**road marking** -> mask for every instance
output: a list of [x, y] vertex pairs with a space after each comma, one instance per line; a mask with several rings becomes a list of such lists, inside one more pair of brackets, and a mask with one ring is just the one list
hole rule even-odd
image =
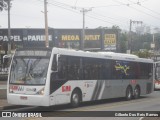
[[[107, 105], [104, 106], [104, 105], [103, 106], [100, 105], [99, 107], [97, 104], [96, 106], [89, 106], [89, 108], [77, 108], [77, 109], [75, 109], [77, 111], [93, 110], [93, 109], [95, 110], [100, 108], [108, 108], [109, 109], [109, 108], [115, 108], [115, 107], [122, 106], [122, 105], [125, 105], [125, 106], [130, 104], [141, 103], [141, 102], [151, 102], [151, 101], [155, 101], [155, 100], [160, 99], [160, 98], [154, 99], [153, 98], [151, 99], [144, 100], [145, 99], [133, 100], [133, 101], [128, 101], [126, 102], [126, 101], [123, 101], [123, 102], [121, 101], [121, 102], [115, 104], [109, 105], [108, 103]], [[121, 103], [122, 102], [122, 103]], [[109, 106], [108, 106], [109, 105]]]
[[[57, 111], [58, 112], [53, 114], [56, 116], [61, 117], [66, 117], [68, 114], [68, 116], [73, 115], [71, 114], [75, 112], [73, 111], [86, 111], [86, 110], [90, 111], [94, 111], [99, 109], [106, 108], [106, 110], [107, 112], [107, 109], [114, 108], [121, 106], [126, 106], [130, 104], [141, 104], [142, 102], [144, 103], [151, 102], [155, 101], [160, 100], [160, 98], [146, 98], [148, 99], [144, 98], [145, 99], [141, 98], [143, 99], [139, 99], [128, 101], [121, 101], [117, 103], [118, 102], [109, 103], [105, 102], [104, 104], [100, 104], [92, 106], [83, 106], [80, 108], [70, 109], [65, 112], [66, 111], [62, 110], [63, 111], [63, 115], [62, 113]], [[24, 120], [39, 120], [44, 118], [27, 118]], [[144, 117], [140, 117], [139, 120], [143, 120]], [[69, 111], [71, 112], [66, 112]], [[86, 107], [88, 108], [85, 108]]]
[[[55, 115], [61, 117], [65, 117], [70, 114], [74, 113], [76, 111], [84, 111], [88, 110], [89, 112], [89, 110], [94, 111], [97, 109], [98, 110], [100, 108], [105, 108], [110, 109], [108, 108], [113, 108], [126, 105], [138, 103], [145, 102], [149, 102], [156, 101], [154, 100], [160, 99], [160, 98], [156, 98], [158, 99], [154, 99], [149, 100], [151, 99], [147, 100], [136, 100], [132, 102], [133, 101], [128, 101], [127, 104], [125, 100], [123, 103], [118, 103], [113, 105], [107, 106], [109, 105], [105, 106], [92, 106], [94, 107], [90, 106], [92, 107], [89, 106], [89, 108], [78, 108], [72, 109], [74, 110], [69, 112], [68, 114], [67, 110], [65, 113], [65, 110], [63, 114], [59, 113], [56, 114], [55, 112]], [[143, 119], [142, 117], [141, 120]]]

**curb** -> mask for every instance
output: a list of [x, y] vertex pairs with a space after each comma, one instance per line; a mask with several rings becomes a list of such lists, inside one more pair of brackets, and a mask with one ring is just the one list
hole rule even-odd
[[27, 107], [28, 106], [20, 105], [11, 105], [2, 107], [3, 109], [1, 110], [14, 109], [15, 109]]
[[0, 100], [3, 99], [7, 99], [7, 89], [0, 89]]

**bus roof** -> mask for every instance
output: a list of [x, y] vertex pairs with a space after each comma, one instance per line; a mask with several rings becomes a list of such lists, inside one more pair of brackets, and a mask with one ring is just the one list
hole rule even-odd
[[[140, 62], [153, 63], [153, 60], [151, 59], [143, 58], [139, 58], [138, 56], [131, 54], [120, 53], [108, 52], [94, 52], [86, 51], [78, 50], [63, 48], [59, 48], [53, 47], [52, 50], [53, 51], [56, 53], [67, 55], [78, 56], [88, 57], [97, 58], [107, 59], [122, 60], [131, 61]], [[51, 50], [51, 48], [22, 48], [20, 49], [15, 50], [17, 51], [33, 50]]]
[[123, 60], [129, 61], [142, 62], [153, 63], [153, 60], [151, 59], [143, 58], [139, 58], [138, 56], [130, 54], [121, 53], [107, 52], [92, 52], [88, 51], [76, 50], [71, 49], [59, 48], [55, 48], [54, 46], [53, 51], [54, 51], [60, 54], [70, 55], [77, 56], [89, 57], [100, 58], [110, 59]]

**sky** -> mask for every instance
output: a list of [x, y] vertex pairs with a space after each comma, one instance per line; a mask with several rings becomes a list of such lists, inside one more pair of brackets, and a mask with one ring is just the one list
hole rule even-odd
[[[157, 27], [160, 28], [160, 0], [47, 0], [48, 2], [47, 6], [48, 22], [48, 26], [52, 28], [82, 28], [83, 26], [83, 16], [82, 12], [81, 12], [83, 8], [89, 11], [85, 13], [85, 27], [88, 28], [96, 28], [100, 26], [105, 27], [111, 27], [114, 25], [118, 26], [122, 29], [127, 31], [129, 30], [130, 20], [135, 21], [142, 21], [143, 25], [151, 27], [151, 29], [153, 29]], [[11, 17], [11, 28], [44, 28], [44, 0], [12, 0]], [[1, 12], [0, 13], [0, 28], [7, 28], [8, 26], [8, 22], [7, 11], [3, 11]], [[132, 28], [133, 29], [138, 26], [140, 26], [140, 24], [134, 24], [133, 23]]]

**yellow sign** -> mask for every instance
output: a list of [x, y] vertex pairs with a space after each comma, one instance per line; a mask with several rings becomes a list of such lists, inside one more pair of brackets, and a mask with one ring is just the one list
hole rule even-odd
[[116, 34], [104, 34], [104, 46], [105, 50], [116, 50]]
[[85, 35], [85, 40], [100, 40], [100, 35]]
[[104, 44], [105, 46], [112, 45], [116, 45], [116, 34], [105, 34], [104, 39]]
[[80, 39], [79, 35], [62, 35], [61, 38], [62, 41], [69, 41], [80, 40]]
[[[62, 35], [61, 38], [62, 41], [75, 41], [80, 40], [80, 36], [78, 35]], [[90, 41], [94, 40], [95, 41], [96, 40], [100, 40], [100, 35], [85, 35], [85, 40], [90, 40]]]

